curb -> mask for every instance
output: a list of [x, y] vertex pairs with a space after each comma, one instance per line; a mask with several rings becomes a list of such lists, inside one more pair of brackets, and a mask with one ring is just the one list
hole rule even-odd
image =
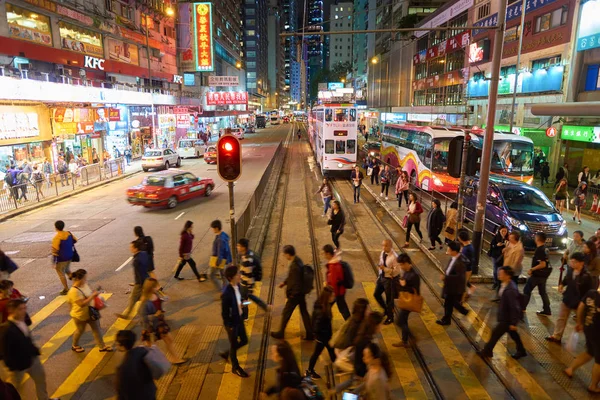
[[[444, 273], [444, 267], [434, 254], [424, 245], [420, 242], [421, 240], [419, 236], [413, 232], [411, 232], [411, 239], [419, 248], [430, 260], [438, 269], [440, 272]], [[378, 195], [367, 185], [363, 185], [375, 199], [387, 212], [389, 216], [393, 218], [398, 224], [401, 229], [406, 232], [405, 228], [402, 226], [402, 222], [400, 218], [391, 210], [390, 206], [380, 199]], [[485, 276], [477, 275], [471, 275], [471, 283], [493, 283], [493, 278]]]
[[110, 183], [130, 177], [142, 172], [141, 170], [126, 174], [106, 180], [95, 183], [64, 194], [64, 195], [54, 197], [54, 198], [35, 203], [35, 205], [25, 207], [17, 209], [4, 215], [0, 216], [0, 222], [6, 221], [12, 218], [49, 205], [51, 205], [60, 201], [96, 188], [104, 186]]

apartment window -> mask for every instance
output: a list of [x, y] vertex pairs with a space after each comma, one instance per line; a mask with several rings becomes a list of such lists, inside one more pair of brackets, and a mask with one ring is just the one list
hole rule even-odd
[[509, 42], [513, 41], [518, 40], [520, 35], [521, 29], [521, 25], [516, 26], [511, 28], [507, 28], [505, 31], [504, 38], [504, 42]]
[[222, 32], [220, 28], [217, 28], [217, 36], [220, 37], [222, 36]]
[[255, 4], [255, 0], [245, 0], [245, 4]]
[[254, 16], [255, 14], [255, 9], [253, 8], [248, 8], [250, 9], [246, 9], [246, 15], [249, 16]]
[[247, 88], [251, 89], [255, 89], [257, 86], [256, 82], [249, 82], [246, 84]]
[[446, 71], [449, 72], [461, 69], [464, 65], [464, 53], [460, 51], [459, 52], [455, 52], [447, 54], [446, 65]]
[[255, 30], [247, 30], [246, 32], [247, 36], [255, 36], [256, 34]]
[[247, 61], [246, 63], [246, 67], [249, 69], [257, 68], [256, 67], [256, 62], [254, 61]]
[[480, 20], [490, 15], [491, 9], [491, 3], [488, 3], [481, 6], [477, 9], [477, 20]]
[[462, 99], [463, 85], [451, 85], [453, 86], [448, 86], [446, 87], [445, 102], [446, 105], [458, 105], [462, 104]]
[[532, 71], [535, 71], [540, 69], [547, 68], [551, 66], [558, 65], [561, 63], [561, 57], [560, 55], [558, 56], [541, 59], [535, 60], [532, 63]]
[[511, 65], [513, 66], [509, 66], [501, 67], [500, 74], [501, 77], [506, 77], [510, 75], [514, 75], [516, 72], [516, 65]]
[[256, 22], [256, 20], [254, 19], [247, 19], [246, 21], [246, 25], [249, 26], [255, 26]]
[[429, 62], [429, 75], [439, 75], [444, 73], [445, 63], [445, 61], [443, 57], [441, 57], [436, 59]]
[[534, 33], [538, 33], [546, 31], [566, 24], [568, 17], [568, 6], [566, 5], [553, 11], [536, 18], [535, 22], [535, 26]]
[[256, 51], [247, 51], [246, 54], [248, 58], [255, 58], [256, 56]]
[[425, 106], [426, 104], [426, 91], [422, 90], [423, 91], [415, 91], [414, 94], [414, 106]]
[[425, 63], [420, 63], [422, 64], [417, 64], [415, 67], [415, 74], [414, 76], [416, 80], [422, 79], [427, 77], [427, 64]]
[[253, 41], [247, 41], [246, 44], [247, 47], [255, 47], [256, 45], [256, 41], [252, 40]]
[[256, 72], [247, 72], [247, 78], [250, 79], [256, 79]]
[[452, 27], [456, 27], [456, 29], [449, 30], [448, 37], [452, 37], [457, 35], [463, 32], [462, 28], [467, 26], [468, 18], [468, 12], [467, 14], [466, 12], [461, 15], [449, 21], [448, 26]]

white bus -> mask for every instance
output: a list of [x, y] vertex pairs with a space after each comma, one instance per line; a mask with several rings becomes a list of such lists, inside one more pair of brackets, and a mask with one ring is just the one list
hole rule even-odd
[[[400, 167], [409, 174], [411, 182], [416, 186], [428, 191], [434, 190], [445, 193], [457, 193], [462, 155], [462, 141], [464, 137], [465, 130], [457, 128], [419, 126], [408, 124], [401, 125], [389, 124], [384, 127], [382, 138], [381, 158], [395, 167]], [[509, 177], [531, 184], [533, 177], [533, 141], [528, 138], [504, 132], [496, 132], [493, 146], [492, 173]], [[472, 146], [469, 152], [468, 161], [468, 170], [479, 171], [479, 166], [483, 141], [482, 130], [470, 131]]]
[[316, 161], [324, 175], [334, 172], [345, 171], [350, 172], [357, 162], [357, 131], [358, 125], [356, 108], [351, 104], [326, 104], [328, 105], [314, 107], [309, 114], [309, 139], [314, 152]]
[[278, 111], [272, 111], [270, 115], [270, 124], [273, 125], [278, 125], [280, 124], [280, 120], [279, 113]]

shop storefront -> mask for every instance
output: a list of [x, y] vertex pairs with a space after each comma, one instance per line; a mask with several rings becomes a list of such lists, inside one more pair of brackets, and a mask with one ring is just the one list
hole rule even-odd
[[157, 138], [158, 146], [164, 148], [174, 148], [176, 140], [175, 133], [176, 135], [176, 123], [177, 119], [175, 114], [158, 114], [158, 127]]
[[[561, 138], [567, 146], [563, 146], [565, 152], [564, 157], [564, 162], [568, 163], [570, 171], [579, 172], [584, 166], [588, 166], [592, 174], [595, 175], [596, 171], [600, 170], [600, 157], [597, 156], [600, 149], [600, 126], [584, 126], [562, 125]], [[576, 173], [569, 174], [569, 180], [571, 185], [576, 184]]]
[[[131, 129], [130, 134], [130, 141], [132, 148], [133, 157], [137, 158], [142, 156], [146, 148], [150, 148], [153, 147], [153, 130], [152, 132], [153, 123], [152, 119], [156, 116], [156, 113], [152, 111], [152, 107], [144, 106], [129, 106], [130, 120], [130, 125]], [[155, 117], [154, 125], [158, 125], [158, 122]]]
[[[551, 155], [554, 150], [554, 146], [556, 143], [556, 128], [551, 129], [543, 128], [545, 129], [522, 127], [515, 126], [512, 130], [514, 134], [530, 138], [533, 142], [534, 146], [534, 154], [539, 154], [540, 152], [543, 154], [543, 158], [547, 160], [551, 159]], [[499, 125], [495, 125], [493, 130], [506, 132], [510, 132], [510, 126]]]
[[0, 106], [0, 168], [3, 169], [6, 164], [14, 164], [19, 165], [25, 160], [34, 163], [43, 162], [44, 158], [51, 158], [51, 147], [52, 133], [48, 109], [41, 105], [39, 106]]
[[52, 117], [54, 144], [53, 149], [53, 158], [56, 163], [58, 155], [63, 155], [72, 154], [76, 157], [80, 155], [88, 163], [93, 163], [93, 149], [97, 149], [96, 150], [100, 156], [104, 149], [102, 138], [107, 129], [107, 118], [105, 113], [105, 109], [83, 108], [66, 108], [61, 107], [52, 109]]
[[115, 157], [115, 147], [122, 156], [130, 142], [129, 115], [127, 106], [115, 106], [113, 107], [108, 107], [104, 109], [108, 119], [108, 130], [105, 136], [105, 143], [106, 149], [110, 152], [113, 157]]

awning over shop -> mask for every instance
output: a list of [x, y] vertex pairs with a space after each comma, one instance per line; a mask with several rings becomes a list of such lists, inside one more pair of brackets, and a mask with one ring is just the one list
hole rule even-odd
[[572, 102], [570, 103], [554, 103], [534, 104], [531, 108], [531, 114], [538, 116], [555, 116], [578, 117], [596, 117], [600, 116], [600, 102]]

